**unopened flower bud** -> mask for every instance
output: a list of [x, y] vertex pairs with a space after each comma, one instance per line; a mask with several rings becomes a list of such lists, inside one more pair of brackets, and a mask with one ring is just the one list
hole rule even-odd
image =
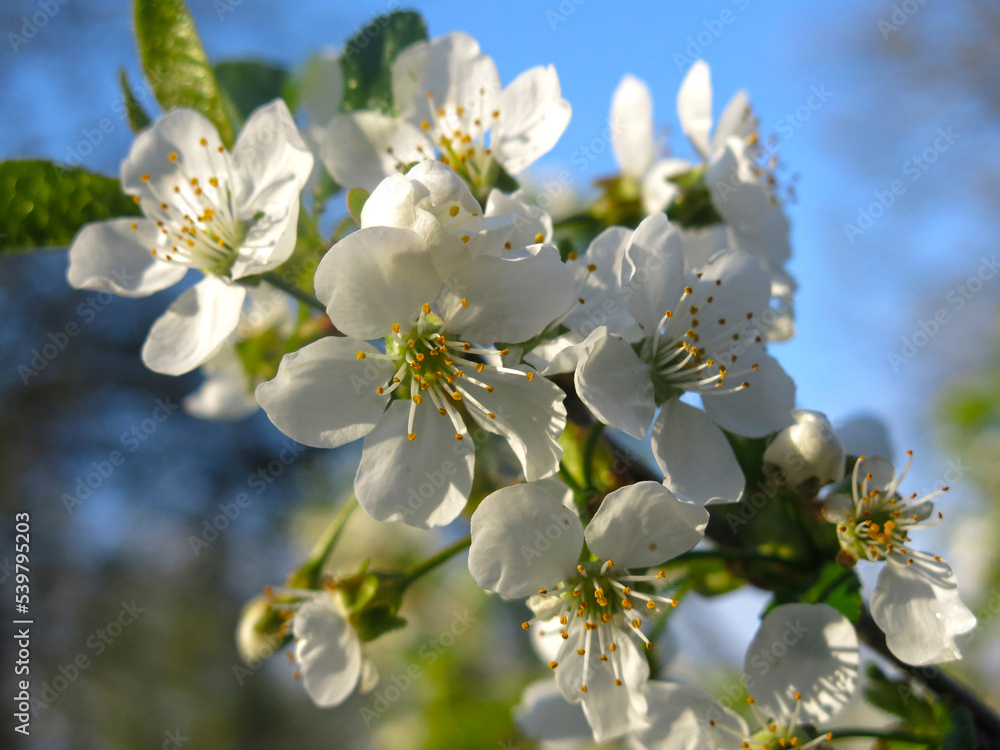
[[250, 600], [245, 606], [241, 614], [236, 634], [237, 649], [242, 659], [248, 664], [255, 664], [270, 657], [287, 643], [288, 637], [284, 632], [286, 624], [280, 614], [272, 608], [273, 597], [261, 595]]
[[821, 486], [840, 480], [844, 476], [845, 453], [829, 421], [822, 413], [806, 410], [792, 410], [795, 424], [782, 430], [764, 452], [764, 469], [780, 484], [797, 493], [807, 494], [817, 492]]

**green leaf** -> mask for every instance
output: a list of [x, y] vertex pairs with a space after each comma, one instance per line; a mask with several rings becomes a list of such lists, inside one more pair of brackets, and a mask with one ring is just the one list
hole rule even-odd
[[426, 25], [419, 14], [411, 11], [399, 11], [378, 17], [365, 26], [348, 41], [341, 59], [341, 67], [344, 75], [345, 93], [341, 107], [344, 112], [362, 109], [375, 109], [388, 112], [393, 109], [391, 82], [392, 64], [400, 52], [413, 43], [427, 39]]
[[214, 66], [215, 74], [219, 85], [229, 98], [242, 118], [246, 119], [253, 110], [274, 100], [282, 97], [288, 74], [285, 70], [266, 62], [254, 60], [220, 62]]
[[855, 572], [844, 568], [833, 561], [823, 567], [816, 578], [806, 587], [798, 589], [788, 589], [777, 592], [769, 608], [782, 604], [792, 602], [815, 603], [825, 603], [835, 608], [856, 626], [859, 620], [862, 602], [861, 595], [861, 584]]
[[0, 162], [0, 254], [8, 254], [26, 249], [67, 246], [78, 230], [85, 224], [121, 216], [136, 215], [141, 213], [132, 199], [122, 193], [118, 180], [77, 168], [65, 167], [46, 161], [31, 160]]
[[135, 0], [135, 25], [140, 57], [144, 71], [160, 105], [165, 109], [187, 107], [202, 113], [215, 125], [224, 144], [230, 147], [235, 139], [232, 124], [226, 112], [224, 99], [192, 18], [183, 0]]
[[349, 213], [356, 223], [361, 224], [361, 213], [370, 193], [366, 190], [362, 188], [351, 188], [346, 195], [346, 202]]
[[942, 740], [942, 750], [975, 750], [977, 745], [975, 729], [971, 712], [966, 706], [959, 705], [948, 710], [949, 726]]
[[150, 124], [151, 120], [133, 93], [129, 81], [126, 70], [121, 68], [119, 74], [119, 79], [123, 94], [128, 119], [131, 130], [136, 133], [147, 127]]
[[935, 700], [932, 694], [906, 676], [894, 679], [889, 677], [875, 663], [868, 663], [863, 697], [873, 706], [901, 720], [899, 727], [927, 740], [929, 744], [942, 737], [949, 723], [948, 713], [943, 704]]

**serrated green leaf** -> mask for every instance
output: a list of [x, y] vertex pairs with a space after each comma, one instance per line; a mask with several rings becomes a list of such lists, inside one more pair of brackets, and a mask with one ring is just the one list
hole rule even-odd
[[127, 116], [131, 130], [136, 133], [147, 127], [152, 122], [150, 118], [134, 95], [125, 69], [121, 68], [119, 74], [119, 80], [123, 93]]
[[0, 255], [36, 248], [63, 247], [69, 244], [78, 230], [87, 223], [123, 216], [139, 214], [138, 206], [122, 192], [117, 180], [78, 168], [64, 167], [47, 161], [30, 160], [0, 162]]
[[165, 109], [176, 107], [187, 107], [202, 113], [215, 125], [224, 144], [231, 147], [234, 139], [233, 125], [226, 113], [224, 98], [206, 54], [192, 18], [183, 0], [135, 0], [135, 27], [140, 57], [144, 71], [160, 105]]
[[367, 24], [348, 41], [341, 59], [341, 67], [344, 75], [345, 91], [341, 107], [343, 111], [352, 111], [360, 109], [375, 109], [388, 112], [394, 108], [391, 86], [391, 74], [392, 64], [400, 52], [413, 43], [427, 39], [426, 25], [419, 14], [411, 11], [399, 11], [380, 17]]
[[215, 74], [219, 85], [227, 95], [241, 117], [245, 120], [253, 110], [282, 96], [288, 76], [287, 71], [269, 63], [256, 60], [243, 60], [222, 62], [215, 65]]

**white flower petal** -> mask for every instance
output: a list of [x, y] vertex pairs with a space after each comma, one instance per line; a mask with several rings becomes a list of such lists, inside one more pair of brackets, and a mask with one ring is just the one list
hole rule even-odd
[[962, 657], [954, 637], [974, 629], [977, 619], [960, 599], [954, 574], [947, 563], [924, 553], [910, 552], [911, 564], [893, 559], [883, 565], [871, 602], [872, 617], [885, 634], [888, 647], [897, 658], [911, 665], [920, 666], [956, 660]]
[[142, 297], [164, 289], [180, 281], [188, 270], [186, 266], [159, 260], [149, 252], [160, 245], [160, 232], [152, 220], [141, 218], [120, 218], [85, 225], [76, 236], [69, 251], [68, 283], [74, 288], [96, 290], [129, 297]]
[[658, 565], [692, 549], [703, 539], [709, 516], [704, 507], [680, 500], [659, 482], [644, 481], [615, 490], [607, 495], [586, 530], [585, 537], [589, 549], [602, 560], [613, 560], [617, 568], [642, 568]]
[[641, 179], [656, 159], [657, 150], [653, 129], [653, 106], [649, 87], [641, 80], [629, 74], [623, 77], [613, 95], [610, 116], [610, 122], [612, 145], [616, 160], [623, 174], [636, 179]]
[[749, 737], [749, 730], [744, 720], [737, 714], [698, 690], [679, 684], [655, 681], [651, 681], [646, 685], [647, 715], [649, 726], [634, 732], [633, 739], [642, 750], [715, 750], [737, 744], [740, 738]]
[[746, 91], [740, 90], [732, 97], [721, 114], [711, 141], [711, 149], [713, 153], [723, 148], [728, 140], [734, 137], [743, 142], [753, 133], [756, 127], [756, 121]]
[[685, 255], [685, 270], [689, 272], [696, 271], [706, 264], [712, 257], [729, 247], [729, 240], [727, 230], [724, 224], [718, 224], [707, 227], [687, 229], [683, 228], [679, 230]]
[[666, 210], [680, 191], [679, 187], [669, 179], [691, 169], [691, 165], [685, 161], [676, 159], [664, 159], [654, 164], [645, 175], [642, 180], [642, 193], [643, 209], [647, 214]]
[[509, 215], [516, 217], [513, 230], [505, 239], [512, 247], [506, 251], [522, 249], [527, 246], [536, 244], [540, 241], [544, 243], [551, 243], [553, 228], [552, 218], [545, 210], [529, 203], [521, 190], [508, 194], [494, 188], [490, 193], [486, 204], [485, 217]]
[[333, 246], [321, 260], [315, 275], [316, 296], [326, 304], [329, 316], [338, 329], [350, 336], [366, 340], [386, 336], [396, 322], [405, 329], [415, 321], [422, 304], [429, 303], [437, 297], [441, 282], [426, 244], [420, 235], [410, 230], [391, 227], [369, 227], [352, 233]]
[[[458, 331], [468, 341], [490, 344], [495, 342], [516, 343], [528, 340], [545, 329], [547, 325], [568, 309], [574, 297], [575, 289], [571, 275], [554, 247], [544, 246], [534, 255], [506, 258], [479, 256], [457, 273], [448, 278], [440, 300], [443, 317], [449, 330]], [[462, 299], [467, 300], [467, 307], [461, 304]]]
[[831, 493], [824, 498], [823, 509], [823, 513], [824, 519], [831, 523], [840, 525], [845, 523], [850, 516], [854, 514], [855, 510], [855, 505], [852, 499], [846, 496], [835, 493]]
[[253, 275], [261, 274], [276, 268], [288, 260], [294, 250], [297, 237], [297, 223], [299, 215], [299, 199], [296, 191], [283, 211], [266, 214], [251, 225], [230, 270], [230, 276], [233, 280]]
[[237, 328], [247, 289], [214, 276], [206, 276], [203, 280], [181, 294], [151, 327], [142, 349], [142, 360], [151, 370], [168, 375], [179, 375], [193, 370], [211, 357], [223, 341]]
[[568, 703], [563, 697], [554, 681], [550, 677], [530, 683], [522, 694], [521, 701], [514, 709], [514, 718], [520, 729], [532, 739], [538, 742], [567, 744], [573, 746], [577, 743], [592, 740], [592, 732], [580, 704]]
[[[747, 652], [744, 665], [747, 690], [769, 718], [787, 721], [798, 709], [801, 722], [817, 724], [828, 721], [843, 708], [853, 694], [856, 685], [859, 657], [857, 633], [849, 620], [829, 605], [792, 603], [775, 607], [764, 618]], [[793, 697], [796, 693], [802, 694], [799, 702]]]
[[656, 213], [645, 218], [636, 229], [625, 250], [621, 278], [621, 292], [628, 310], [646, 335], [652, 335], [657, 329], [667, 310], [673, 308], [683, 293], [686, 281], [684, 270], [684, 254], [679, 234], [663, 213]]
[[312, 171], [314, 158], [302, 138], [284, 101], [278, 99], [251, 112], [231, 152], [235, 181], [230, 185], [234, 193], [233, 202], [243, 219], [251, 220], [259, 211], [275, 219], [285, 216], [293, 205], [297, 208], [299, 195]]
[[744, 477], [730, 446], [723, 433], [705, 413], [676, 399], [669, 399], [662, 407], [652, 429], [652, 449], [657, 462], [665, 476], [664, 483], [675, 494], [702, 504], [714, 501], [735, 502], [743, 495]]
[[[434, 121], [430, 106], [452, 110], [460, 105], [467, 111], [477, 110], [488, 118], [495, 108], [501, 92], [499, 76], [492, 58], [481, 53], [478, 43], [470, 35], [460, 32], [453, 32], [429, 41], [415, 43], [402, 52], [393, 64], [392, 78], [394, 101], [402, 116], [415, 124], [423, 120]], [[432, 99], [426, 96], [427, 91], [431, 91]]]
[[484, 590], [496, 592], [507, 598], [523, 598], [538, 594], [539, 589], [549, 589], [573, 575], [583, 543], [583, 528], [579, 518], [546, 488], [533, 484], [520, 484], [502, 488], [486, 497], [473, 514], [471, 524], [472, 541], [469, 554], [469, 570], [477, 585]]
[[712, 123], [711, 109], [712, 105], [712, 94], [709, 65], [701, 60], [697, 60], [686, 74], [678, 93], [677, 104], [678, 117], [683, 131], [699, 154], [703, 157], [709, 156], [709, 134]]
[[[398, 166], [421, 160], [428, 154], [433, 153], [433, 146], [422, 132], [410, 124], [377, 112], [364, 110], [335, 116], [323, 131], [319, 143], [319, 155], [324, 165], [337, 182], [346, 188], [360, 187], [372, 191], [384, 177], [398, 172]], [[424, 148], [423, 156], [418, 149], [418, 145]]]
[[725, 385], [736, 385], [741, 378], [750, 386], [727, 394], [714, 395], [711, 390], [703, 392], [702, 399], [706, 411], [719, 426], [731, 432], [750, 437], [761, 437], [784, 428], [794, 423], [791, 413], [795, 400], [795, 384], [775, 359], [761, 351], [744, 355], [740, 359], [748, 366], [752, 363], [758, 365], [757, 370], [739, 376], [740, 368], [732, 367]]
[[494, 156], [510, 174], [517, 175], [549, 151], [556, 144], [568, 125], [571, 115], [571, 106], [561, 95], [559, 79], [552, 65], [532, 68], [519, 75], [503, 92], [500, 98], [499, 110], [500, 114], [493, 129], [491, 142]]
[[301, 443], [315, 447], [332, 448], [351, 442], [368, 434], [380, 420], [389, 397], [377, 394], [376, 388], [388, 382], [393, 373], [391, 364], [372, 355], [360, 361], [356, 354], [377, 355], [377, 350], [368, 343], [345, 337], [326, 337], [282, 358], [275, 378], [256, 387], [256, 398], [274, 424], [284, 433]]
[[576, 368], [575, 379], [578, 395], [599, 420], [640, 440], [644, 438], [652, 422], [656, 407], [649, 366], [638, 357], [630, 345], [619, 337], [607, 334], [607, 329], [602, 327], [595, 330], [579, 347], [580, 353]]
[[426, 528], [450, 523], [463, 511], [471, 489], [474, 460], [474, 446], [465, 429], [461, 431], [463, 439], [457, 440], [452, 422], [427, 403], [415, 408], [413, 427], [414, 440], [408, 440], [411, 401], [396, 400], [390, 406], [377, 425], [364, 439], [362, 456], [354, 484], [355, 492], [361, 506], [374, 518], [381, 521], [399, 521], [411, 526]]
[[605, 228], [591, 243], [585, 252], [577, 257], [567, 260], [566, 265], [570, 269], [579, 290], [579, 297], [585, 300], [563, 322], [582, 338], [589, 336], [598, 326], [606, 326], [609, 332], [620, 335], [637, 328], [634, 320], [624, 304], [619, 287], [622, 260], [633, 232], [624, 227]]
[[713, 158], [706, 171], [705, 182], [711, 196], [713, 206], [728, 225], [732, 248], [745, 250], [755, 257], [770, 271], [778, 270], [791, 254], [790, 225], [781, 205], [759, 181], [744, 153], [742, 142], [731, 138], [726, 142], [726, 147]]
[[184, 409], [191, 415], [201, 419], [216, 420], [239, 420], [255, 412], [258, 406], [250, 385], [243, 363], [232, 346], [223, 345], [215, 355], [204, 363], [202, 369], [205, 379], [201, 386], [185, 398], [182, 403]]
[[321, 595], [298, 608], [292, 620], [292, 628], [296, 640], [295, 655], [300, 666], [305, 690], [319, 707], [330, 707], [338, 705], [348, 698], [354, 690], [362, 671], [362, 650], [359, 638], [344, 616], [337, 608], [331, 596]]
[[888, 461], [880, 456], [874, 455], [866, 458], [858, 468], [858, 474], [859, 482], [865, 479], [866, 475], [870, 474], [872, 478], [868, 480], [867, 487], [869, 491], [875, 487], [884, 491], [894, 482], [896, 475], [893, 465]]
[[[701, 300], [702, 309], [695, 315], [703, 322], [699, 332], [702, 346], [706, 348], [709, 355], [721, 361], [733, 372], [749, 367], [752, 363], [746, 361], [763, 342], [766, 331], [765, 312], [768, 308], [770, 296], [770, 279], [758, 260], [744, 251], [723, 251], [712, 256], [698, 270], [700, 278], [691, 281], [695, 299]], [[674, 324], [684, 331], [692, 324], [688, 315], [675, 316]], [[734, 354], [739, 360], [730, 359]]]
[[172, 195], [174, 186], [187, 182], [187, 178], [197, 176], [205, 180], [212, 175], [223, 179], [228, 178], [231, 169], [228, 152], [219, 153], [217, 149], [222, 145], [218, 132], [208, 119], [191, 109], [174, 109], [165, 113], [150, 126], [138, 134], [119, 172], [123, 191], [132, 195], [140, 195], [144, 201], [160, 203], [164, 196]]
[[[582, 702], [585, 715], [592, 729], [595, 742], [602, 742], [621, 736], [645, 725], [646, 703], [643, 690], [649, 675], [648, 663], [629, 635], [623, 632], [615, 640], [618, 647], [617, 654], [620, 660], [623, 686], [614, 685], [615, 675], [610, 661], [600, 661], [598, 647], [583, 656], [577, 655], [575, 650], [582, 644], [572, 637], [565, 642], [558, 658], [558, 666], [555, 671], [557, 684], [565, 699], [572, 702]], [[586, 662], [587, 668], [584, 683], [584, 666]], [[580, 688], [585, 684], [587, 688], [586, 693]]]
[[[494, 388], [492, 393], [466, 382], [465, 378], [456, 381], [456, 386], [463, 395], [471, 395], [496, 416], [491, 419], [478, 409], [470, 408], [469, 412], [476, 422], [486, 430], [505, 437], [521, 464], [527, 481], [540, 480], [557, 472], [563, 450], [558, 440], [566, 426], [565, 393], [561, 388], [545, 378], [535, 375], [531, 381], [524, 377], [485, 368], [482, 373], [474, 373], [474, 379]], [[530, 372], [524, 365], [511, 368], [523, 372]]]

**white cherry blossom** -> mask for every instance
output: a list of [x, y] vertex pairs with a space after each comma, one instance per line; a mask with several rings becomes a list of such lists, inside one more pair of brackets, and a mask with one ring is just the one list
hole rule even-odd
[[570, 118], [571, 106], [561, 97], [559, 79], [553, 67], [539, 66], [525, 71], [504, 89], [493, 59], [481, 53], [478, 43], [466, 34], [457, 32], [410, 46], [397, 57], [392, 68], [392, 90], [398, 117], [373, 111], [358, 111], [331, 118], [319, 149], [323, 162], [340, 185], [372, 189], [385, 177], [414, 162], [437, 157], [454, 168], [485, 198], [501, 167], [516, 176], [551, 149], [565, 130]]
[[658, 159], [659, 151], [654, 133], [652, 97], [645, 82], [631, 75], [625, 75], [613, 95], [610, 117], [612, 145], [616, 160], [623, 176], [633, 181], [640, 192], [643, 208], [646, 214], [665, 210], [680, 190], [669, 178], [690, 170], [692, 166], [684, 160], [673, 158]]
[[759, 750], [790, 747], [807, 748], [821, 744], [832, 736], [826, 732], [818, 733], [811, 727], [827, 723], [841, 711], [853, 694], [856, 686], [859, 657], [857, 634], [848, 619], [827, 604], [796, 604], [777, 606], [766, 615], [746, 653], [744, 675], [755, 726], [751, 728], [739, 715], [697, 690], [680, 684], [657, 682], [648, 683], [646, 694], [648, 727], [636, 731], [631, 738], [643, 750]]
[[295, 643], [295, 658], [300, 668], [303, 685], [310, 698], [320, 707], [327, 708], [341, 704], [359, 687], [365, 693], [377, 685], [378, 675], [373, 663], [363, 647], [361, 640], [348, 618], [348, 613], [338, 593], [334, 590], [319, 591], [298, 592], [305, 597], [294, 606], [290, 623]]
[[[646, 571], [692, 549], [702, 539], [708, 520], [707, 510], [680, 500], [658, 482], [641, 482], [609, 493], [585, 530], [577, 514], [548, 483], [532, 483], [504, 488], [489, 495], [473, 513], [469, 569], [478, 586], [511, 599], [525, 598], [536, 615], [522, 626], [527, 630], [534, 624], [563, 641], [555, 659], [549, 663], [564, 699], [581, 703], [597, 742], [625, 734], [636, 726], [636, 717], [644, 713], [643, 688], [650, 672], [642, 649], [650, 644], [642, 630], [643, 618], [655, 617], [677, 602], [656, 590], [665, 573]], [[581, 560], [584, 540], [591, 558]]]
[[[641, 440], [652, 426], [652, 450], [671, 490], [702, 503], [718, 500], [735, 501], [743, 492], [743, 476], [721, 428], [742, 435], [758, 438], [791, 424], [790, 410], [794, 405], [794, 383], [764, 349], [762, 328], [757, 322], [768, 306], [769, 282], [759, 264], [745, 252], [718, 253], [698, 273], [685, 273], [680, 237], [662, 213], [648, 216], [632, 234], [621, 256], [619, 291], [621, 301], [641, 332], [636, 342], [600, 326], [576, 347], [575, 385], [581, 399], [601, 421]], [[704, 412], [679, 400], [686, 391], [699, 394]]]
[[281, 290], [263, 284], [249, 288], [239, 324], [234, 332], [219, 347], [215, 354], [200, 367], [205, 379], [201, 386], [182, 400], [182, 405], [186, 412], [200, 419], [215, 420], [238, 420], [253, 414], [259, 407], [254, 394], [256, 384], [248, 372], [237, 348], [240, 342], [273, 329], [283, 337], [291, 336], [295, 321], [290, 297]]
[[258, 387], [257, 398], [276, 427], [307, 445], [332, 448], [364, 437], [363, 453], [354, 486], [360, 504], [376, 519], [426, 527], [449, 523], [463, 510], [471, 487], [474, 450], [466, 422], [506, 438], [530, 481], [556, 472], [562, 450], [557, 440], [566, 424], [562, 390], [524, 365], [504, 365], [507, 349], [490, 347], [498, 342], [520, 342], [535, 336], [568, 307], [574, 291], [571, 277], [554, 247], [542, 245], [510, 258], [485, 254], [454, 264], [450, 242], [428, 245], [425, 233], [393, 226], [366, 226], [337, 243], [325, 256], [316, 272], [316, 292], [343, 337], [323, 339], [283, 358], [275, 379]]
[[893, 465], [879, 457], [861, 457], [855, 464], [852, 476], [852, 498], [832, 494], [825, 502], [825, 517], [836, 525], [842, 549], [840, 561], [849, 566], [860, 559], [883, 564], [871, 601], [872, 617], [885, 634], [888, 647], [900, 660], [913, 665], [935, 664], [962, 658], [955, 638], [975, 627], [977, 619], [961, 600], [953, 571], [941, 557], [912, 549], [910, 535], [912, 531], [937, 523], [942, 514], [934, 512], [932, 500], [948, 490], [947, 485], [921, 498], [916, 492], [904, 498], [898, 491], [912, 463], [912, 451], [908, 451], [907, 465], [897, 477]]
[[182, 293], [152, 326], [141, 353], [148, 368], [169, 375], [184, 374], [205, 362], [237, 327], [248, 289], [238, 280], [272, 270], [288, 259], [294, 249], [301, 191], [312, 169], [313, 159], [297, 131], [286, 105], [278, 100], [255, 111], [247, 121], [231, 154], [222, 144], [215, 127], [203, 116], [189, 109], [170, 110], [139, 135], [121, 169], [121, 186], [139, 205], [145, 217], [115, 219], [85, 226], [72, 243], [67, 277], [71, 286], [133, 297], [146, 296], [178, 283], [192, 267], [205, 275], [199, 283]]

